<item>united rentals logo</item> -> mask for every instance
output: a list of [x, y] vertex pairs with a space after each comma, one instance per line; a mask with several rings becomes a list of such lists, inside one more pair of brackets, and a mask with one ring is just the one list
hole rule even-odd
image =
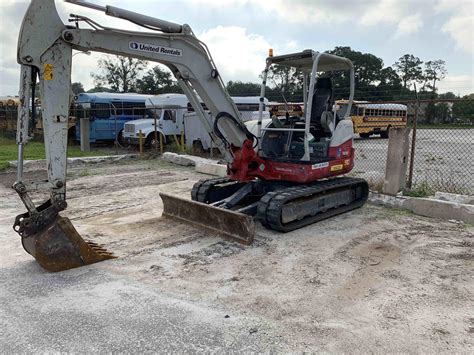
[[143, 51], [160, 54], [164, 55], [175, 56], [182, 56], [182, 50], [180, 49], [166, 47], [149, 44], [136, 42], [129, 42], [129, 48], [133, 50], [139, 51]]

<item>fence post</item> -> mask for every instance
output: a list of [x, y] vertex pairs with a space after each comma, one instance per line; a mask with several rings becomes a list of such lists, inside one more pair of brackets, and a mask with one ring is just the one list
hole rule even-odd
[[143, 155], [143, 136], [141, 128], [139, 131], [139, 146], [140, 156], [142, 159]]
[[164, 151], [163, 142], [163, 136], [162, 132], [159, 132], [159, 141], [160, 149], [160, 153], [162, 156]]
[[185, 152], [186, 151], [184, 137], [184, 131], [181, 131], [181, 138], [180, 136], [181, 144], [182, 152]]
[[[157, 124], [157, 117], [156, 112], [155, 110], [153, 115], [154, 117], [154, 136], [155, 148], [154, 146], [156, 153], [158, 150], [158, 141]], [[161, 133], [160, 135], [160, 144], [161, 142]]]
[[416, 95], [415, 112], [413, 121], [412, 134], [412, 138], [410, 154], [409, 172], [408, 175], [407, 187], [410, 189], [412, 188], [413, 172], [414, 168], [415, 148], [416, 144], [417, 122], [418, 116], [419, 102], [419, 98], [418, 93], [416, 88], [416, 84], [414, 84], [415, 94]]
[[80, 147], [81, 151], [85, 152], [89, 152], [90, 150], [90, 124], [89, 117], [81, 117], [80, 120]]
[[384, 183], [383, 188], [383, 192], [391, 195], [395, 195], [405, 187], [406, 179], [406, 173], [408, 160], [409, 138], [410, 128], [400, 128], [392, 127], [389, 131], [389, 138]]

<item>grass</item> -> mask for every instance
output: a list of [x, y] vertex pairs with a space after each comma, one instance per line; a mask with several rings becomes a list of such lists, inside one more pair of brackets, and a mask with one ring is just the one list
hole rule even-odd
[[422, 182], [411, 189], [403, 191], [403, 195], [405, 196], [416, 197], [426, 197], [434, 195], [434, 189], [426, 182]]
[[[17, 160], [18, 148], [15, 139], [0, 136], [0, 170], [6, 169], [9, 165], [9, 161]], [[43, 142], [32, 140], [26, 145], [24, 151], [24, 159], [28, 160], [45, 159], [45, 150]], [[68, 148], [68, 157], [76, 157], [93, 156], [108, 155], [108, 153], [101, 151], [82, 152], [79, 146], [74, 146], [70, 145]]]

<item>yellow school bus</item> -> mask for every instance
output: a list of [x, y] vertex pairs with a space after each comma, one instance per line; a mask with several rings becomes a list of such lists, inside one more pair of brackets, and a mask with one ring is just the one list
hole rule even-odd
[[281, 117], [286, 115], [286, 112], [288, 112], [289, 116], [297, 116], [301, 117], [303, 114], [303, 103], [287, 103], [289, 104], [281, 103], [270, 103], [266, 105], [269, 107], [270, 115], [271, 116]]
[[12, 131], [16, 129], [17, 113], [18, 107], [20, 103], [19, 98], [11, 97], [0, 97], [0, 131]]
[[[388, 132], [391, 127], [406, 127], [407, 121], [407, 107], [406, 105], [391, 103], [371, 103], [367, 101], [354, 101], [352, 106], [350, 115], [353, 122], [354, 129], [354, 133], [358, 133], [361, 138], [367, 138], [373, 134], [378, 134], [383, 138], [388, 138]], [[338, 105], [338, 109], [343, 109], [347, 102], [346, 100], [340, 100], [335, 103]]]

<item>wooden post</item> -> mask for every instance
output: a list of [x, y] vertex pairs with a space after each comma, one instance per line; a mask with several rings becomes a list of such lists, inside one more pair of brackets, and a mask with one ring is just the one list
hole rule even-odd
[[140, 128], [139, 133], [139, 144], [140, 156], [142, 159], [143, 155], [143, 140], [142, 131]]
[[163, 155], [164, 148], [163, 145], [163, 137], [162, 132], [159, 132], [159, 140], [160, 150], [160, 154]]
[[[158, 143], [157, 145], [158, 140], [157, 125], [157, 117], [156, 112], [155, 110], [153, 115], [154, 117], [154, 136], [155, 148], [154, 146], [156, 153], [158, 150]], [[160, 135], [160, 145], [161, 143], [161, 133]]]
[[184, 136], [184, 131], [181, 131], [181, 148], [184, 153], [186, 150]]

